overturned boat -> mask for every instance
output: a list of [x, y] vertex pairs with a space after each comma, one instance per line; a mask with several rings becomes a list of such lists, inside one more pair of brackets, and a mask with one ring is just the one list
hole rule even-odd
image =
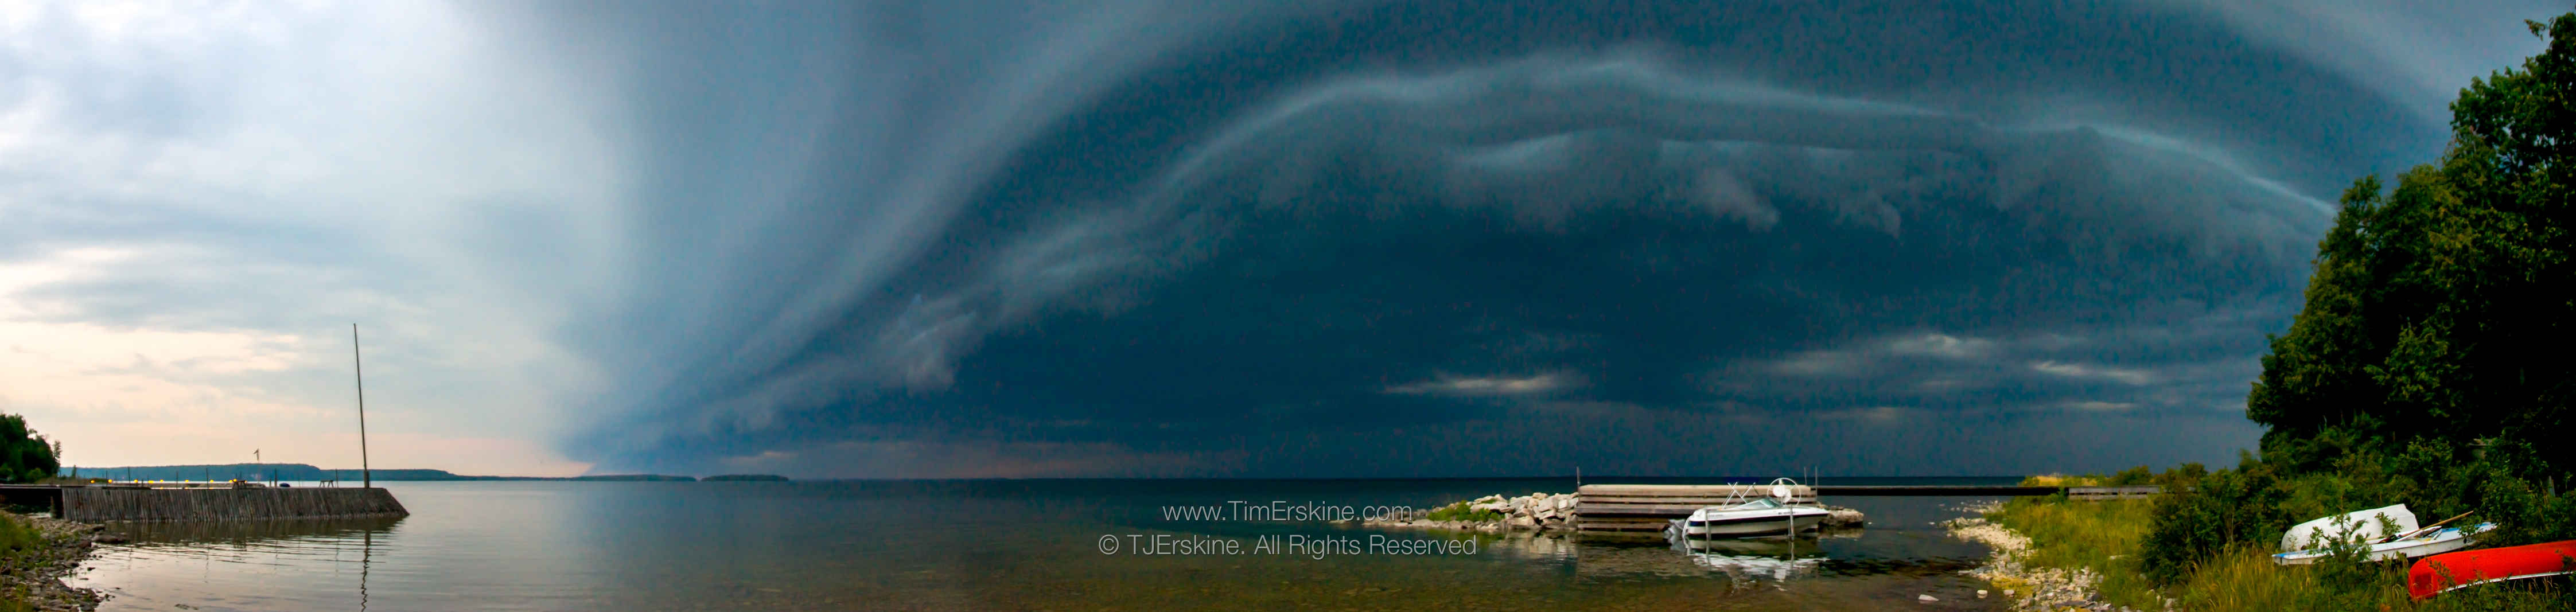
[[2419, 529], [2417, 518], [2403, 503], [2320, 518], [2296, 525], [2286, 531], [2278, 551], [2289, 552], [2322, 547], [2324, 543], [2318, 539], [2329, 541], [2351, 539], [2372, 541]]
[[2410, 567], [2407, 586], [2411, 597], [2419, 601], [2447, 591], [2488, 583], [2576, 573], [2576, 539], [2542, 544], [2451, 552], [2434, 555], [2418, 560]]
[[[2485, 523], [2465, 528], [2422, 529], [2368, 544], [2364, 556], [2364, 561], [2382, 561], [2431, 555], [2458, 550], [2474, 544], [2477, 534], [2494, 529], [2494, 523]], [[2273, 554], [2273, 561], [2280, 565], [2300, 565], [2311, 564], [2331, 556], [2332, 548], [2316, 548]]]

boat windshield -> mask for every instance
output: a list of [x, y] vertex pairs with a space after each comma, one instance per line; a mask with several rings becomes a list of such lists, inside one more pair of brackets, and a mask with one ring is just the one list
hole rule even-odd
[[1783, 507], [1777, 501], [1767, 498], [1763, 498], [1742, 504], [1736, 507], [1739, 509], [1770, 509]]

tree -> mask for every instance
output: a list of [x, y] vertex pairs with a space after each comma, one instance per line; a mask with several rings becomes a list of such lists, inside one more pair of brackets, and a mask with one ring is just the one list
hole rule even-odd
[[0, 482], [16, 484], [32, 483], [55, 475], [59, 468], [54, 445], [26, 425], [24, 419], [19, 414], [0, 415]]
[[2248, 395], [2248, 417], [2268, 427], [2263, 449], [2299, 470], [2320, 468], [2352, 448], [2399, 449], [2418, 439], [2443, 440], [2462, 453], [2498, 441], [2538, 448], [2531, 472], [2576, 468], [2576, 446], [2554, 443], [2567, 434], [2569, 406], [2576, 398], [2576, 355], [2566, 350], [2576, 338], [2576, 171], [2576, 40], [2576, 13], [2528, 26], [2551, 41], [2547, 50], [2522, 65], [2471, 82], [2452, 105], [2453, 142], [2436, 163], [2407, 170], [2386, 193], [2376, 176], [2358, 180], [2344, 195], [2334, 226], [2320, 243], [2305, 306], [2286, 334], [2272, 338], [2261, 376]]

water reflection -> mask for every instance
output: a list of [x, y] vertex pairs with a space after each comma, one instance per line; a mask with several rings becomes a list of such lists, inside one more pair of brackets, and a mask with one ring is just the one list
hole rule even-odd
[[[1957, 514], [1926, 498], [1854, 500], [1874, 518], [1868, 529], [1849, 536], [1676, 548], [1657, 534], [1483, 534], [1282, 523], [1160, 521], [1150, 518], [1163, 505], [1234, 499], [1351, 499], [1355, 503], [1418, 503], [1409, 498], [1352, 494], [1385, 488], [1430, 499], [1464, 499], [1490, 489], [1544, 490], [1541, 485], [1486, 482], [980, 482], [812, 483], [777, 486], [721, 486], [729, 483], [414, 483], [399, 485], [408, 518], [218, 524], [136, 523], [112, 525], [130, 544], [104, 546], [74, 583], [111, 592], [99, 612], [172, 610], [294, 612], [365, 610], [792, 610], [1199, 609], [1294, 608], [1554, 610], [1595, 608], [1785, 610], [1886, 608], [1928, 592], [1949, 601], [1980, 586], [1954, 572], [1984, 558], [1984, 548], [1949, 537], [1933, 523]], [[1471, 555], [1105, 555], [1094, 548], [1099, 536], [1118, 533], [1177, 533], [1246, 540], [1280, 534], [1473, 539], [1480, 551]], [[1783, 562], [1792, 571], [1751, 563]]]
[[[374, 534], [376, 530], [372, 529], [362, 529], [362, 549], [360, 563], [360, 575], [358, 586], [360, 612], [365, 612], [368, 606], [367, 579], [372, 559]], [[390, 530], [390, 523], [386, 527]]]
[[[116, 522], [107, 524], [106, 531], [126, 538], [124, 545], [111, 547], [101, 555], [105, 565], [132, 565], [139, 560], [165, 560], [175, 557], [197, 560], [200, 580], [215, 580], [219, 574], [236, 573], [217, 566], [263, 566], [293, 569], [320, 566], [356, 567], [356, 609], [363, 611], [369, 608], [368, 580], [378, 545], [377, 535], [393, 533], [405, 517], [346, 518], [230, 522]], [[203, 609], [230, 609], [221, 600], [196, 604]], [[244, 596], [246, 609], [258, 609], [256, 596]]]
[[392, 531], [405, 517], [346, 518], [224, 522], [117, 522], [108, 524], [107, 531], [126, 537], [133, 546], [187, 546], [212, 543], [251, 543], [275, 540], [306, 542], [345, 542], [355, 539], [356, 543], [371, 546], [373, 533]]
[[1671, 539], [1671, 549], [1682, 552], [1695, 564], [1720, 572], [1739, 582], [1749, 582], [1762, 578], [1775, 582], [1813, 576], [1825, 560], [1815, 538], [1735, 539], [1692, 538], [1676, 536]]

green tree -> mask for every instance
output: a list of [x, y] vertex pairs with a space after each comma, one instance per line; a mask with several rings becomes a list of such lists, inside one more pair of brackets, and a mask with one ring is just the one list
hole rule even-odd
[[2358, 179], [2343, 195], [2333, 226], [2320, 242], [2304, 306], [2286, 333], [2273, 337], [2247, 400], [2247, 417], [2266, 426], [2261, 458], [2245, 457], [2237, 468], [2206, 474], [2191, 491], [2162, 497], [2140, 556], [2147, 572], [2161, 582], [2175, 581], [2207, 556], [2246, 543], [2265, 543], [2293, 522], [2394, 502], [2441, 517], [2471, 510], [2502, 527], [2484, 541], [2505, 544], [2576, 537], [2576, 495], [2562, 494], [2560, 479], [2576, 466], [2576, 444], [2569, 444], [2571, 403], [2576, 400], [2576, 275], [2576, 136], [2576, 12], [2528, 28], [2549, 41], [2546, 50], [2514, 68], [2471, 81], [2452, 105], [2452, 141], [2437, 161], [2399, 173], [2392, 188], [2375, 176]]
[[2334, 226], [2320, 243], [2305, 307], [2286, 334], [2272, 338], [2262, 374], [2248, 396], [2248, 418], [2268, 426], [2264, 452], [2302, 470], [2322, 468], [2353, 448], [2399, 449], [2420, 438], [2464, 443], [2485, 440], [2524, 442], [2537, 450], [2535, 470], [2576, 467], [2576, 445], [2553, 444], [2567, 433], [2569, 405], [2576, 397], [2576, 356], [2567, 350], [2576, 333], [2576, 232], [2576, 155], [2576, 22], [2576, 13], [2530, 27], [2551, 40], [2547, 50], [2515, 68], [2472, 81], [2453, 104], [2453, 141], [2437, 163], [2409, 169], [2386, 193], [2377, 177], [2360, 179], [2345, 193]]
[[55, 475], [59, 468], [54, 446], [45, 437], [28, 427], [21, 416], [12, 414], [0, 415], [0, 483], [32, 483]]

